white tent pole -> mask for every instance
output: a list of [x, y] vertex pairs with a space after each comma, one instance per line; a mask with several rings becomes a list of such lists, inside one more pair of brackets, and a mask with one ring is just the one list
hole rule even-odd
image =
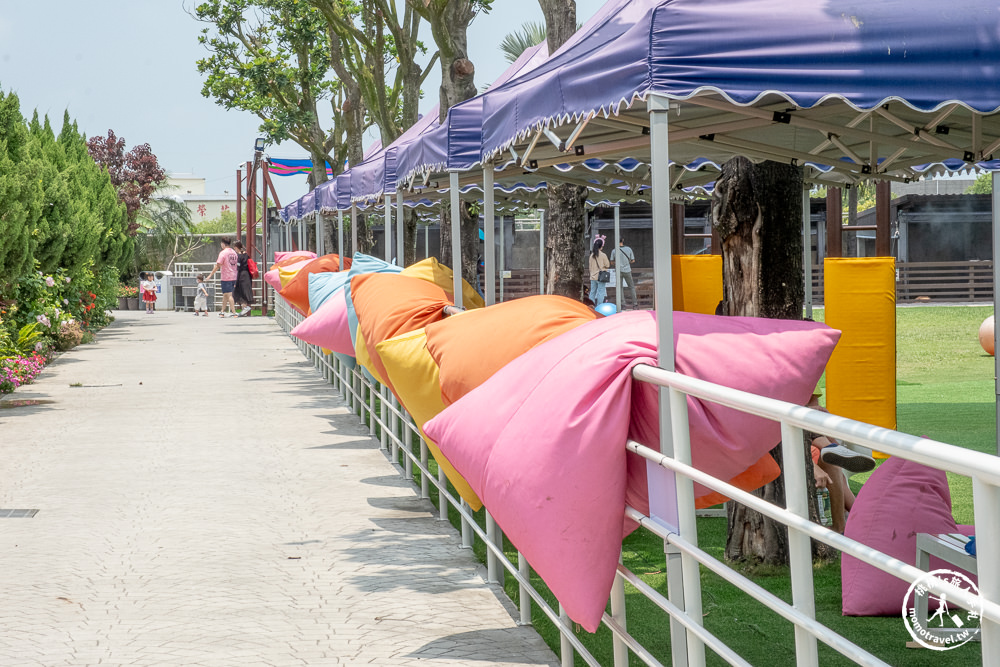
[[344, 247], [343, 218], [343, 210], [338, 209], [337, 213], [338, 217], [338, 255], [343, 259]]
[[352, 202], [351, 207], [352, 243], [351, 249], [353, 254], [358, 253], [358, 214], [357, 205]]
[[[654, 269], [654, 303], [658, 325], [658, 365], [669, 371], [675, 371], [673, 324], [670, 174], [668, 131], [670, 99], [651, 94], [647, 99], [650, 123], [651, 169]], [[680, 535], [697, 543], [697, 527], [695, 522], [692, 481], [684, 476], [667, 476], [650, 466], [647, 470], [651, 514], [669, 523], [675, 521]], [[702, 617], [699, 567], [696, 561], [684, 556], [675, 548], [666, 546], [668, 598], [673, 603], [686, 611], [692, 621], [700, 624]], [[683, 625], [671, 619], [671, 663], [678, 667], [705, 664], [704, 644], [693, 636], [689, 636]], [[670, 390], [662, 387], [659, 392], [660, 449], [663, 454], [673, 457], [675, 453]], [[690, 464], [690, 447], [676, 452], [678, 457]], [[686, 414], [680, 418], [686, 424]]]
[[383, 239], [385, 251], [385, 261], [391, 264], [392, 258], [392, 196], [386, 193], [385, 197], [384, 220], [384, 228]]
[[540, 272], [539, 283], [539, 294], [545, 294], [545, 250], [544, 239], [545, 221], [546, 209], [539, 209], [539, 268]]
[[397, 225], [396, 246], [397, 262], [400, 267], [405, 267], [405, 248], [406, 244], [405, 237], [404, 209], [403, 200], [403, 193], [401, 189], [397, 189], [396, 197]]
[[316, 250], [317, 256], [321, 256], [325, 254], [324, 249], [324, 217], [318, 210], [316, 213]]
[[498, 269], [499, 279], [499, 299], [502, 303], [504, 299], [504, 276], [506, 264], [505, 255], [506, 244], [505, 235], [505, 217], [501, 214], [499, 222], [500, 237], [499, 250], [499, 265]]
[[622, 277], [619, 263], [622, 257], [619, 251], [621, 238], [620, 231], [620, 205], [616, 204], [614, 207], [614, 244], [612, 250], [613, 256], [615, 260], [616, 294], [616, 311], [621, 313], [622, 305]]
[[460, 302], [462, 291], [462, 262], [460, 229], [460, 206], [459, 175], [457, 171], [450, 171], [449, 176], [450, 210], [451, 214], [452, 246], [453, 292], [455, 296], [456, 305]]
[[811, 242], [811, 215], [810, 186], [804, 182], [802, 196], [803, 254], [804, 296], [806, 317], [810, 319], [813, 317], [812, 263]]
[[484, 264], [483, 284], [482, 287], [486, 305], [490, 306], [496, 304], [496, 261], [495, 230], [494, 173], [492, 165], [487, 165], [483, 167], [484, 219], [484, 248], [483, 252]]
[[1000, 326], [997, 325], [996, 306], [1000, 292], [1000, 232], [997, 227], [1000, 223], [1000, 171], [993, 171], [991, 175], [992, 187], [993, 259], [994, 323], [994, 353], [995, 375], [996, 411], [997, 421], [997, 454], [1000, 455]]

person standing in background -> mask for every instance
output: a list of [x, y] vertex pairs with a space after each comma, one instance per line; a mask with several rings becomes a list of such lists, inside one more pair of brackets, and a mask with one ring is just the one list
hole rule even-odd
[[627, 307], [637, 308], [638, 306], [634, 280], [632, 275], [631, 266], [635, 260], [634, 253], [630, 247], [626, 245], [623, 237], [619, 238], [619, 246], [613, 254], [613, 263], [617, 273], [620, 277], [618, 284], [619, 290], [623, 283], [629, 290], [631, 306], [629, 306], [626, 299], [622, 298], [623, 310]]
[[592, 250], [588, 257], [590, 280], [590, 287], [589, 298], [593, 303], [595, 307], [599, 305], [605, 301], [608, 278], [608, 270], [610, 267], [610, 262], [607, 256], [603, 251], [604, 241], [604, 237], [598, 237], [594, 242]]
[[230, 316], [236, 317], [233, 295], [238, 273], [237, 267], [238, 261], [237, 253], [231, 248], [232, 242], [231, 238], [227, 237], [221, 240], [222, 249], [212, 270], [205, 280], [210, 280], [217, 270], [220, 274], [222, 294], [222, 309], [218, 316], [225, 317], [227, 303], [230, 311]]
[[253, 294], [252, 279], [248, 265], [249, 255], [240, 241], [236, 241], [233, 245], [233, 247], [237, 253], [237, 275], [235, 287], [233, 291], [233, 299], [235, 304], [242, 306], [238, 316], [249, 316], [251, 312], [251, 306], [253, 299]]

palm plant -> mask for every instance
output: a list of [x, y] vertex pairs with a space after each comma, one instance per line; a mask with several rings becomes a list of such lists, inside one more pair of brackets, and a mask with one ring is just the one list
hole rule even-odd
[[513, 63], [525, 50], [546, 40], [546, 27], [543, 23], [527, 22], [522, 25], [520, 29], [507, 34], [499, 45], [500, 50], [508, 62]]

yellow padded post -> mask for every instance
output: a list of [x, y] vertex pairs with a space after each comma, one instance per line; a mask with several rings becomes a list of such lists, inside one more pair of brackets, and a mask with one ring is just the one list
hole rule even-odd
[[673, 301], [673, 310], [713, 315], [723, 296], [722, 257], [717, 255], [673, 255], [672, 259]]
[[871, 258], [825, 258], [824, 263], [825, 323], [843, 333], [826, 369], [827, 409], [834, 414], [892, 429], [896, 429], [896, 324], [895, 263], [892, 257]]

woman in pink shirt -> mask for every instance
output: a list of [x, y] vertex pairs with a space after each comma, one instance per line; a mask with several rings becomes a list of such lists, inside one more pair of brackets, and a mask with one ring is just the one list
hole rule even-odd
[[231, 248], [232, 242], [230, 238], [226, 237], [221, 240], [222, 249], [212, 270], [208, 276], [207, 281], [219, 270], [220, 275], [222, 294], [222, 309], [218, 316], [225, 317], [226, 308], [228, 303], [231, 318], [236, 316], [233, 294], [237, 277], [237, 253]]

